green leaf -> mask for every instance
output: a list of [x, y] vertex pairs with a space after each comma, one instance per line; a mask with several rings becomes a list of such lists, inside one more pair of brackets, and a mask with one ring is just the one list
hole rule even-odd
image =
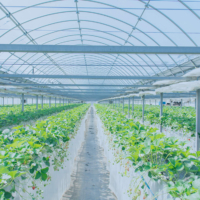
[[38, 171], [37, 170], [35, 178], [36, 180], [40, 178], [41, 177], [41, 173]]
[[43, 168], [41, 171], [42, 174], [46, 174], [48, 172], [49, 168], [50, 167], [45, 167], [47, 168]]
[[0, 174], [6, 173], [10, 173], [9, 172], [8, 168], [4, 166], [0, 166]]
[[184, 165], [181, 163], [177, 163], [176, 166], [176, 170], [178, 171], [182, 171], [184, 169]]
[[170, 163], [174, 166], [176, 165], [176, 160], [173, 158], [169, 158]]
[[14, 179], [16, 174], [17, 174], [18, 171], [11, 171], [7, 174], [9, 175]]
[[45, 181], [46, 181], [47, 177], [48, 177], [47, 174], [43, 173], [41, 175], [42, 180]]
[[5, 194], [2, 190], [0, 193], [0, 200], [4, 200], [4, 196], [5, 198], [4, 194]]
[[33, 168], [29, 170], [32, 175], [34, 172], [34, 168]]
[[6, 193], [4, 195], [6, 199], [8, 199], [12, 197], [12, 194], [8, 192], [4, 192]]

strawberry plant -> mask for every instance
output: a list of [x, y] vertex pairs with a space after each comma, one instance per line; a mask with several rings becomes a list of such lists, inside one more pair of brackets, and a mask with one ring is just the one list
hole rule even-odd
[[[12, 199], [16, 192], [19, 193], [19, 181], [22, 182], [27, 180], [31, 183], [28, 187], [37, 192], [29, 193], [25, 188], [21, 188], [23, 192], [27, 193], [29, 195], [29, 199], [37, 199], [42, 195], [42, 191], [38, 185], [39, 184], [46, 185], [51, 179], [49, 172], [49, 167], [53, 166], [54, 170], [59, 170], [59, 168], [63, 167], [63, 162], [67, 155], [67, 147], [70, 140], [76, 132], [79, 124], [83, 116], [86, 112], [89, 106], [90, 105], [82, 105], [70, 110], [61, 112], [55, 116], [48, 117], [46, 120], [36, 122], [35, 126], [20, 126], [14, 127], [12, 130], [6, 129], [0, 133], [0, 158], [1, 162], [0, 167], [0, 199]], [[19, 195], [23, 198], [23, 195]]]
[[[135, 172], [140, 172], [140, 174], [145, 174], [152, 180], [156, 181], [160, 180], [167, 184], [168, 192], [173, 198], [177, 198], [183, 200], [189, 200], [200, 199], [200, 172], [200, 152], [192, 153], [191, 152], [189, 147], [185, 148], [185, 142], [181, 142], [175, 137], [166, 137], [165, 134], [161, 133], [155, 128], [138, 123], [140, 122], [135, 122], [131, 119], [126, 118], [126, 114], [114, 110], [103, 105], [96, 105], [97, 111], [108, 133], [111, 148], [118, 150], [115, 154], [116, 158], [116, 162], [120, 162], [125, 157], [129, 159]], [[141, 190], [145, 189], [146, 185], [142, 184]], [[144, 199], [148, 196], [144, 190], [144, 192]], [[139, 195], [135, 195], [132, 199], [137, 199]], [[127, 172], [127, 168], [125, 165], [125, 176]], [[135, 188], [139, 187], [138, 184]]]
[[20, 105], [12, 106], [8, 106], [0, 107], [0, 128], [5, 127], [11, 125], [20, 124], [18, 123], [27, 121], [31, 120], [34, 120], [44, 116], [50, 115], [57, 112], [61, 112], [63, 110], [69, 109], [79, 105], [80, 104], [74, 104], [56, 107], [53, 107], [49, 108], [47, 104], [44, 104], [44, 105], [43, 109], [39, 109], [41, 108], [41, 105], [40, 105], [38, 110], [36, 110], [35, 105], [25, 105], [25, 111], [23, 112], [21, 111], [21, 107]]

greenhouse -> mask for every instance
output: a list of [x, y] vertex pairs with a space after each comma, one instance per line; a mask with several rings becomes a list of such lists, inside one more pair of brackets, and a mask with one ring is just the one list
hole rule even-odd
[[17, 0], [0, 0], [0, 159], [0, 200], [141, 200], [200, 200], [200, 27], [200, 0], [195, 0], [92, 0], [37, 0], [33, 1]]

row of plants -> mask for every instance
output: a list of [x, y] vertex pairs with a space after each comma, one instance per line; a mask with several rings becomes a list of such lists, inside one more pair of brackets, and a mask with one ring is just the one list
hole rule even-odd
[[41, 117], [53, 114], [53, 113], [60, 112], [67, 109], [73, 108], [80, 104], [72, 104], [63, 106], [55, 107], [51, 107], [50, 109], [46, 103], [43, 108], [42, 110], [41, 108], [41, 104], [40, 106], [38, 110], [37, 110], [35, 105], [26, 105], [25, 108], [24, 112], [21, 111], [21, 106], [17, 105], [16, 106], [2, 107], [0, 109], [0, 128], [8, 126], [13, 125], [19, 124], [21, 122], [25, 122], [31, 120], [35, 120]]
[[[191, 107], [178, 107], [172, 106], [174, 107], [167, 106], [163, 106], [163, 116], [161, 120], [160, 119], [160, 106], [156, 105], [145, 105], [144, 119], [150, 123], [151, 125], [154, 124], [158, 124], [162, 123], [165, 127], [171, 127], [171, 129], [176, 131], [180, 131], [180, 130], [187, 134], [187, 133], [191, 133], [190, 137], [195, 137], [196, 121], [196, 113], [195, 108]], [[132, 104], [130, 107], [130, 112], [131, 116], [135, 119], [141, 119], [142, 117], [142, 105], [134, 105], [134, 111], [132, 114]], [[125, 114], [128, 114], [128, 106], [126, 103], [124, 106], [124, 110]], [[122, 105], [118, 110], [122, 111]], [[110, 107], [112, 107], [111, 104]]]
[[[77, 130], [82, 118], [88, 109], [88, 103], [67, 111], [63, 111], [56, 115], [48, 117], [46, 120], [36, 122], [35, 126], [19, 126], [15, 127], [11, 130], [7, 129], [0, 133], [0, 200], [13, 199], [17, 192], [23, 200], [26, 192], [29, 196], [29, 199], [35, 200], [40, 198], [42, 195], [41, 185], [44, 186], [51, 181], [51, 177], [49, 173], [49, 167], [53, 166], [54, 170], [58, 170], [63, 166], [64, 160], [67, 156], [67, 152], [69, 141], [75, 134]], [[27, 181], [31, 185], [21, 188], [19, 182]], [[33, 192], [30, 192], [27, 188], [28, 187]], [[23, 194], [20, 193], [21, 190]]]
[[[135, 122], [131, 119], [125, 118], [127, 116], [103, 105], [97, 104], [95, 106], [108, 134], [111, 138], [112, 144], [112, 149], [118, 150], [116, 154], [117, 158], [115, 162], [119, 162], [124, 156], [120, 156], [120, 152], [129, 160], [130, 164], [126, 166], [126, 170], [129, 171], [129, 167], [133, 168], [135, 172], [139, 172], [143, 175], [149, 176], [150, 180], [166, 182], [167, 192], [173, 198], [177, 198], [183, 200], [195, 200], [200, 199], [200, 150], [192, 154], [189, 147], [185, 148], [185, 142], [181, 142], [175, 137], [166, 137], [165, 134], [159, 132], [158, 129], [146, 126], [138, 122]], [[134, 193], [133, 200], [140, 199], [141, 190], [149, 190], [143, 181], [143, 185], [134, 185]], [[145, 191], [143, 199], [147, 198], [149, 194]], [[154, 194], [157, 196], [152, 199], [157, 198], [160, 194]]]

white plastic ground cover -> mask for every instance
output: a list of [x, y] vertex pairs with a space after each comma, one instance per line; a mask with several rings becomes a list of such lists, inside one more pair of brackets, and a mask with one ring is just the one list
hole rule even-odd
[[[165, 189], [165, 183], [160, 181], [156, 182], [150, 179], [147, 175], [147, 173], [143, 174], [135, 173], [133, 168], [123, 152], [118, 148], [113, 149], [111, 144], [114, 144], [113, 140], [113, 136], [109, 136], [104, 129], [103, 123], [101, 121], [98, 115], [96, 114], [97, 125], [98, 135], [100, 145], [104, 150], [105, 157], [107, 158], [107, 168], [110, 173], [110, 182], [109, 186], [116, 196], [118, 200], [132, 200], [135, 195], [135, 189], [139, 184], [139, 189], [141, 193], [140, 198], [137, 198], [137, 200], [144, 200], [144, 192], [148, 193], [149, 196], [145, 199], [163, 200], [172, 199]], [[117, 164], [116, 159], [119, 154], [122, 154], [122, 159]], [[145, 187], [145, 190], [140, 190], [141, 186], [146, 183], [149, 187]], [[124, 174], [126, 170], [126, 176]]]
[[159, 88], [155, 90], [156, 94], [162, 93], [162, 92], [166, 93], [179, 92], [184, 92], [197, 91], [195, 90], [200, 89], [200, 81], [193, 81], [189, 82], [185, 82], [179, 83], [164, 87]]
[[[69, 189], [71, 180], [71, 175], [73, 171], [74, 161], [77, 155], [82, 143], [84, 140], [84, 135], [86, 120], [87, 120], [88, 110], [85, 116], [81, 122], [77, 132], [75, 136], [69, 141], [69, 145], [67, 150], [68, 154], [68, 158], [65, 158], [64, 167], [63, 169], [59, 169], [59, 171], [54, 171], [52, 165], [49, 169], [51, 180], [47, 186], [43, 188], [40, 188], [44, 191], [42, 195], [45, 198], [42, 200], [60, 200], [65, 192]], [[28, 194], [23, 192], [22, 189], [25, 188], [28, 192], [33, 193], [33, 192], [32, 188], [30, 188], [26, 187], [32, 185], [30, 181], [26, 182], [25, 180], [21, 180], [21, 178], [18, 178], [18, 182], [16, 185], [16, 187], [19, 192], [23, 197], [20, 197], [20, 195], [16, 193], [14, 200], [25, 200], [23, 199], [29, 200], [31, 199], [29, 195]], [[41, 200], [42, 198], [38, 199], [36, 200]], [[40, 184], [38, 180], [38, 185]]]

